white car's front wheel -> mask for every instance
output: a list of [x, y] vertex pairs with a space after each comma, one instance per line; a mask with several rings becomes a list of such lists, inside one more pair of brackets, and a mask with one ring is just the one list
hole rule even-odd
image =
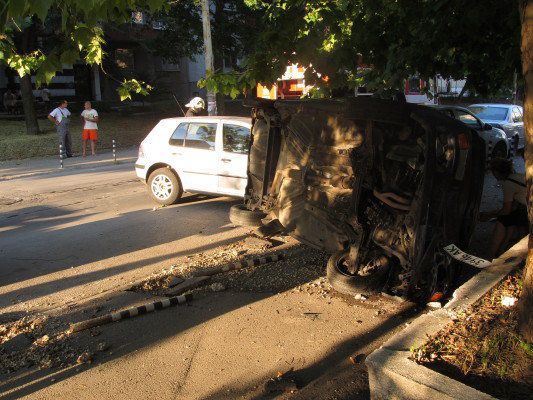
[[159, 168], [151, 173], [148, 180], [148, 188], [153, 199], [158, 203], [164, 205], [170, 205], [175, 203], [177, 199], [182, 196], [182, 188], [178, 178], [169, 168]]

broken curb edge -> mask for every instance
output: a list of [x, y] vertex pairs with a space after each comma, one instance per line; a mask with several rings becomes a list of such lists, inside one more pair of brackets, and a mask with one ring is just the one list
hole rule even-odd
[[495, 398], [410, 360], [410, 349], [424, 344], [428, 338], [438, 332], [445, 326], [452, 322], [458, 313], [476, 302], [523, 262], [527, 256], [528, 246], [528, 235], [501, 256], [493, 261], [490, 266], [484, 269], [455, 290], [453, 297], [442, 309], [431, 311], [417, 318], [406, 328], [394, 336], [366, 358], [365, 363], [368, 369], [371, 400], [393, 399], [400, 400], [419, 400], [431, 398], [437, 400], [443, 399], [482, 400], [495, 400]]

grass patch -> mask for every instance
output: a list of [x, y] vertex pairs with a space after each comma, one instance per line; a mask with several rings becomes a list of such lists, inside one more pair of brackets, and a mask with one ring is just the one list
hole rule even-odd
[[[0, 160], [7, 160], [54, 155], [58, 155], [58, 141], [55, 129], [48, 120], [39, 120], [39, 125], [43, 133], [39, 135], [26, 135], [25, 121], [0, 121]], [[125, 116], [115, 113], [102, 113], [99, 125], [99, 139], [96, 150], [112, 149], [112, 139], [116, 140], [117, 148], [125, 148], [139, 145], [142, 140], [159, 120], [166, 115], [152, 114]], [[74, 153], [81, 153], [82, 138], [81, 140], [82, 125], [81, 120], [74, 116], [71, 121], [71, 134]]]
[[524, 341], [518, 331], [518, 320], [516, 306], [504, 306], [501, 300], [507, 297], [519, 299], [522, 289], [522, 271], [514, 273], [475, 304], [459, 315], [457, 320], [434, 336], [424, 346], [411, 350], [416, 361], [425, 364], [429, 367], [488, 393], [501, 399], [533, 399], [533, 356], [532, 345]]

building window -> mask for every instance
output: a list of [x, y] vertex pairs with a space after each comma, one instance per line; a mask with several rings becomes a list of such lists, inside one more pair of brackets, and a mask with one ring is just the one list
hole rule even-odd
[[120, 48], [115, 50], [115, 62], [118, 68], [126, 70], [130, 70], [134, 69], [134, 57], [133, 53], [131, 49], [124, 49]]

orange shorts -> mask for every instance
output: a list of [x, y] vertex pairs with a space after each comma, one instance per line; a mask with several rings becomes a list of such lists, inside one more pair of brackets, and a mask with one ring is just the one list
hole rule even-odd
[[82, 135], [82, 139], [85, 140], [97, 140], [98, 138], [98, 130], [96, 129], [83, 129]]

